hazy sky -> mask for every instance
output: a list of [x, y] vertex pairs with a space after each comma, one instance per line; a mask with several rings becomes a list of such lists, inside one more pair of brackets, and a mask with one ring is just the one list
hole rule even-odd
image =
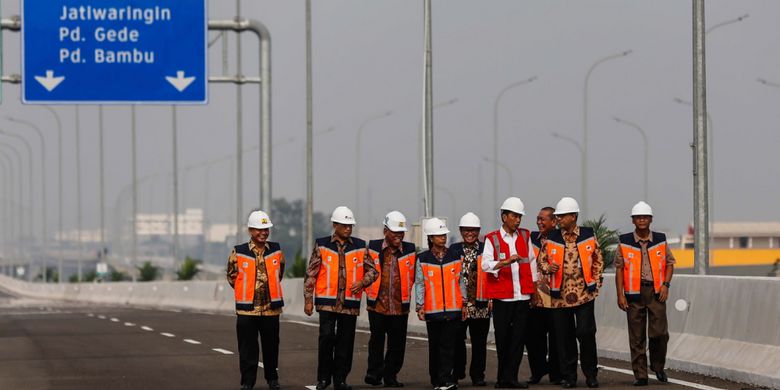
[[[606, 214], [611, 227], [629, 229], [628, 210], [643, 196], [642, 141], [638, 132], [611, 119], [616, 115], [642, 126], [649, 136], [649, 201], [655, 209], [655, 228], [681, 233], [692, 219], [692, 110], [672, 98], [692, 99], [691, 2], [678, 0], [602, 1], [433, 0], [434, 102], [457, 98], [457, 102], [434, 112], [436, 214], [455, 220], [468, 210], [479, 214], [486, 228], [498, 224], [492, 192], [492, 165], [482, 159], [492, 153], [493, 105], [499, 90], [514, 82], [537, 75], [537, 81], [507, 92], [499, 106], [499, 160], [512, 167], [512, 194], [522, 198], [529, 213], [522, 225], [532, 228], [536, 211], [568, 194], [580, 199], [580, 158], [575, 146], [550, 136], [553, 131], [581, 141], [584, 79], [590, 65], [602, 58], [631, 48], [632, 55], [599, 65], [591, 76], [589, 98], [589, 216]], [[387, 211], [398, 208], [410, 219], [418, 219], [418, 123], [422, 108], [422, 0], [315, 0], [313, 10], [314, 132], [335, 128], [315, 137], [315, 209], [328, 213], [337, 205], [355, 206], [356, 132], [363, 120], [392, 109], [393, 115], [368, 124], [363, 136], [360, 210], [355, 210], [358, 223], [376, 225]], [[758, 84], [757, 77], [780, 82], [780, 1], [706, 1], [708, 26], [749, 13], [749, 19], [714, 30], [707, 38], [708, 107], [714, 126], [714, 214], [717, 221], [778, 220], [779, 169], [772, 158], [780, 142], [780, 89]], [[273, 107], [273, 197], [304, 198], [305, 77], [304, 1], [243, 1], [242, 15], [265, 23], [272, 35]], [[208, 105], [180, 108], [180, 167], [196, 164], [235, 153], [235, 86], [211, 85]], [[206, 170], [201, 167], [182, 173], [182, 207], [202, 207], [208, 194], [207, 215], [212, 222], [234, 221], [233, 167], [227, 159]], [[126, 213], [130, 198], [116, 198], [131, 183], [129, 107], [106, 107], [106, 137], [107, 217], [111, 224], [116, 204]], [[139, 108], [139, 177], [171, 171], [170, 108], [146, 106]], [[40, 107], [20, 104], [19, 85], [4, 84], [0, 116], [11, 115], [37, 122], [47, 134], [48, 224], [56, 227], [56, 142], [53, 117]], [[97, 109], [82, 105], [82, 173], [86, 228], [98, 227]], [[64, 121], [65, 227], [75, 227], [75, 155], [73, 106], [55, 107]], [[160, 175], [141, 184], [141, 212], [161, 212], [171, 207], [170, 179]], [[258, 86], [246, 85], [244, 92], [244, 144], [248, 147], [258, 144]], [[258, 206], [258, 155], [256, 151], [244, 155], [245, 210]], [[4, 74], [20, 73], [19, 33], [3, 32]], [[257, 40], [247, 33], [242, 42], [245, 74], [257, 76]], [[210, 19], [229, 19], [235, 14], [234, 1], [209, 1]], [[222, 74], [219, 41], [210, 50], [210, 75]], [[511, 194], [505, 171], [499, 170], [499, 199]], [[3, 17], [19, 13], [19, 1], [2, 1]], [[0, 129], [28, 131], [0, 118]], [[231, 33], [230, 74], [234, 68], [234, 37]], [[35, 153], [39, 153], [37, 139], [30, 137]]]

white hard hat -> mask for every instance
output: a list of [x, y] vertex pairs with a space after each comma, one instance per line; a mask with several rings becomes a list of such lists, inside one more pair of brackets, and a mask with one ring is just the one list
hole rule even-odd
[[423, 228], [423, 232], [426, 236], [447, 234], [451, 232], [446, 228], [446, 223], [440, 219], [435, 217], [425, 221]]
[[333, 211], [330, 221], [346, 225], [355, 225], [355, 219], [352, 211], [348, 208], [344, 206], [339, 206]]
[[580, 211], [578, 203], [574, 198], [568, 197], [564, 197], [556, 204], [554, 215], [560, 215], [572, 213], [579, 213]]
[[525, 215], [525, 211], [523, 202], [519, 198], [515, 197], [508, 197], [503, 203], [500, 210], [505, 210], [514, 212], [521, 215]]
[[249, 215], [247, 225], [248, 228], [264, 229], [272, 227], [273, 225], [268, 214], [262, 211], [258, 210], [259, 211], [254, 211]]
[[640, 201], [632, 207], [631, 214], [631, 216], [636, 216], [645, 215], [652, 216], [653, 214], [651, 206], [647, 203], [643, 201]]
[[406, 222], [406, 218], [401, 212], [397, 211], [390, 211], [386, 216], [384, 220], [384, 226], [388, 228], [391, 232], [407, 232]]
[[459, 222], [459, 227], [464, 227], [481, 228], [480, 220], [476, 214], [469, 212], [462, 216]]

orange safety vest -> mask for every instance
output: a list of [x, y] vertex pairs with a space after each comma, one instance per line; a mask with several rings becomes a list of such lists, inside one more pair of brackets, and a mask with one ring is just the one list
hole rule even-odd
[[[553, 230], [549, 234], [545, 245], [549, 263], [559, 264], [559, 270], [555, 273], [551, 279], [551, 297], [561, 299], [561, 290], [563, 279], [564, 257], [566, 245], [561, 230]], [[593, 229], [585, 227], [579, 227], [580, 231], [576, 244], [579, 256], [579, 262], [584, 278], [586, 285], [586, 289], [591, 292], [596, 291], [597, 283], [592, 274], [592, 256], [596, 248], [596, 240], [594, 234]]]
[[[633, 231], [632, 233], [623, 234], [619, 238], [621, 254], [624, 260], [623, 273], [623, 283], [625, 295], [628, 300], [635, 301], [640, 299], [641, 273], [642, 263], [642, 254], [641, 245], [635, 240]], [[660, 293], [661, 284], [665, 281], [667, 249], [666, 236], [662, 233], [652, 232], [651, 240], [647, 245], [647, 251], [653, 279], [654, 290], [656, 294]]]
[[[257, 275], [257, 258], [250, 248], [248, 242], [235, 247], [237, 259], [237, 264], [238, 274], [234, 283], [234, 295], [236, 306], [236, 310], [249, 311], [254, 310], [254, 300]], [[262, 257], [265, 265], [268, 280], [267, 284], [271, 302], [269, 306], [273, 309], [284, 306], [281, 280], [283, 276], [281, 273], [282, 259], [282, 252], [279, 244], [274, 242], [267, 242], [268, 246]]]
[[459, 284], [462, 264], [461, 259], [449, 248], [441, 262], [429, 250], [419, 254], [417, 260], [420, 264], [423, 276], [422, 284], [425, 290], [424, 299], [425, 321], [453, 320], [461, 319], [462, 314], [462, 298]]
[[[414, 283], [414, 279], [416, 258], [416, 246], [412, 243], [406, 242], [402, 242], [401, 249], [401, 254], [397, 259], [397, 263], [400, 276], [400, 286], [394, 288], [400, 288], [401, 294], [402, 306], [403, 310], [408, 311], [410, 306], [410, 300]], [[378, 296], [381, 285], [381, 276], [383, 259], [382, 254], [382, 247], [384, 240], [371, 240], [368, 245], [368, 253], [372, 260], [377, 273], [377, 278], [366, 290], [367, 305], [372, 308], [376, 306], [376, 300]]]
[[[317, 248], [321, 257], [321, 264], [317, 276], [314, 295], [315, 305], [322, 306], [335, 306], [338, 298], [339, 264], [339, 254], [337, 241], [331, 242], [331, 236], [316, 239]], [[352, 237], [352, 242], [347, 241], [345, 249], [345, 261], [346, 281], [343, 306], [347, 308], [359, 308], [363, 292], [356, 295], [350, 291], [350, 287], [357, 281], [362, 280], [364, 270], [363, 263], [366, 252], [365, 241]]]
[[[482, 253], [484, 249], [484, 244], [480, 242], [477, 242], [478, 246], [477, 252], [476, 267], [477, 271], [475, 300], [474, 305], [478, 307], [487, 307], [489, 299], [487, 296], [485, 289], [485, 280], [488, 274], [482, 270]], [[462, 242], [453, 244], [450, 248], [461, 260], [462, 263], [465, 258], [465, 255]], [[469, 297], [462, 297], [465, 299], [469, 299]]]
[[530, 233], [530, 237], [532, 245], [532, 248], [536, 258], [538, 259], [542, 246], [542, 244], [539, 231], [535, 231]]
[[[516, 230], [517, 236], [515, 243], [516, 254], [522, 259], [518, 262], [519, 281], [521, 293], [526, 295], [535, 293], [535, 286], [533, 279], [528, 244], [530, 233], [527, 229], [520, 228]], [[488, 298], [505, 299], [510, 299], [514, 297], [514, 283], [512, 273], [511, 266], [502, 267], [498, 272], [497, 277], [492, 277], [486, 278], [486, 287]], [[510, 258], [510, 252], [509, 245], [505, 242], [501, 236], [501, 229], [487, 234], [484, 241], [493, 247], [494, 258], [499, 261]]]

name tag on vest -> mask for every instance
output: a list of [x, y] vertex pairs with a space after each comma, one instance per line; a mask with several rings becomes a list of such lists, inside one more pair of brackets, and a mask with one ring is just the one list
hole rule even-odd
[[505, 260], [506, 258], [506, 254], [504, 253], [500, 253], [499, 258], [501, 260]]

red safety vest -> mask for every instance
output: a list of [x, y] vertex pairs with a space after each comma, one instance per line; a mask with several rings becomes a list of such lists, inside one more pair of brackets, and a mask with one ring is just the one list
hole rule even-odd
[[449, 248], [441, 262], [437, 260], [430, 250], [423, 252], [418, 256], [423, 276], [423, 284], [425, 288], [424, 301], [425, 321], [454, 320], [460, 319], [462, 315], [462, 297], [460, 289], [461, 259]]
[[[249, 243], [245, 243], [235, 247], [238, 273], [234, 285], [234, 295], [236, 306], [236, 310], [249, 311], [254, 310], [254, 299], [257, 274], [257, 258], [249, 247]], [[267, 242], [268, 246], [262, 257], [266, 270], [268, 282], [268, 290], [270, 297], [270, 307], [273, 309], [284, 306], [281, 280], [282, 252], [278, 243], [272, 242]]]
[[[518, 235], [515, 244], [516, 253], [521, 259], [518, 264], [519, 268], [519, 272], [521, 293], [525, 295], [533, 294], [536, 291], [531, 268], [531, 261], [529, 257], [529, 249], [527, 245], [530, 233], [527, 229], [519, 228], [517, 231]], [[500, 269], [496, 277], [491, 276], [486, 278], [486, 293], [489, 298], [498, 299], [510, 299], [514, 297], [514, 287], [511, 266], [507, 266]], [[497, 230], [489, 233], [485, 237], [485, 242], [492, 246], [495, 259], [500, 261], [511, 258], [508, 244], [501, 238], [501, 230]]]
[[[401, 255], [397, 258], [397, 262], [400, 279], [400, 289], [402, 301], [402, 309], [409, 310], [414, 280], [416, 257], [416, 249], [414, 243], [402, 242]], [[377, 271], [377, 279], [366, 289], [367, 301], [367, 305], [372, 308], [376, 306], [376, 300], [380, 289], [381, 283], [382, 261], [381, 257], [383, 240], [371, 240], [368, 246], [368, 253], [372, 260]]]
[[[338, 295], [339, 255], [337, 243], [331, 241], [331, 236], [315, 240], [321, 257], [321, 265], [316, 279], [314, 299], [316, 306], [336, 306]], [[351, 292], [350, 287], [357, 281], [362, 280], [364, 271], [363, 264], [366, 251], [365, 246], [365, 241], [352, 237], [352, 243], [347, 242], [345, 249], [345, 265], [346, 277], [345, 296], [343, 304], [344, 308], [359, 308], [362, 295], [362, 291], [356, 295]]]
[[[555, 273], [551, 279], [551, 297], [561, 299], [561, 290], [563, 279], [564, 257], [566, 245], [561, 230], [554, 230], [549, 233], [545, 246], [549, 264], [559, 264], [559, 270]], [[597, 283], [592, 274], [592, 256], [596, 248], [596, 241], [592, 228], [580, 227], [580, 232], [576, 243], [581, 267], [587, 290], [592, 292], [596, 291]]]
[[[633, 232], [619, 236], [621, 254], [624, 260], [623, 271], [623, 283], [625, 295], [628, 300], [634, 301], [640, 299], [642, 256], [641, 245], [635, 241]], [[652, 232], [651, 240], [647, 245], [647, 252], [653, 278], [654, 290], [656, 294], [660, 293], [661, 284], [665, 281], [667, 249], [666, 236], [662, 233]]]

